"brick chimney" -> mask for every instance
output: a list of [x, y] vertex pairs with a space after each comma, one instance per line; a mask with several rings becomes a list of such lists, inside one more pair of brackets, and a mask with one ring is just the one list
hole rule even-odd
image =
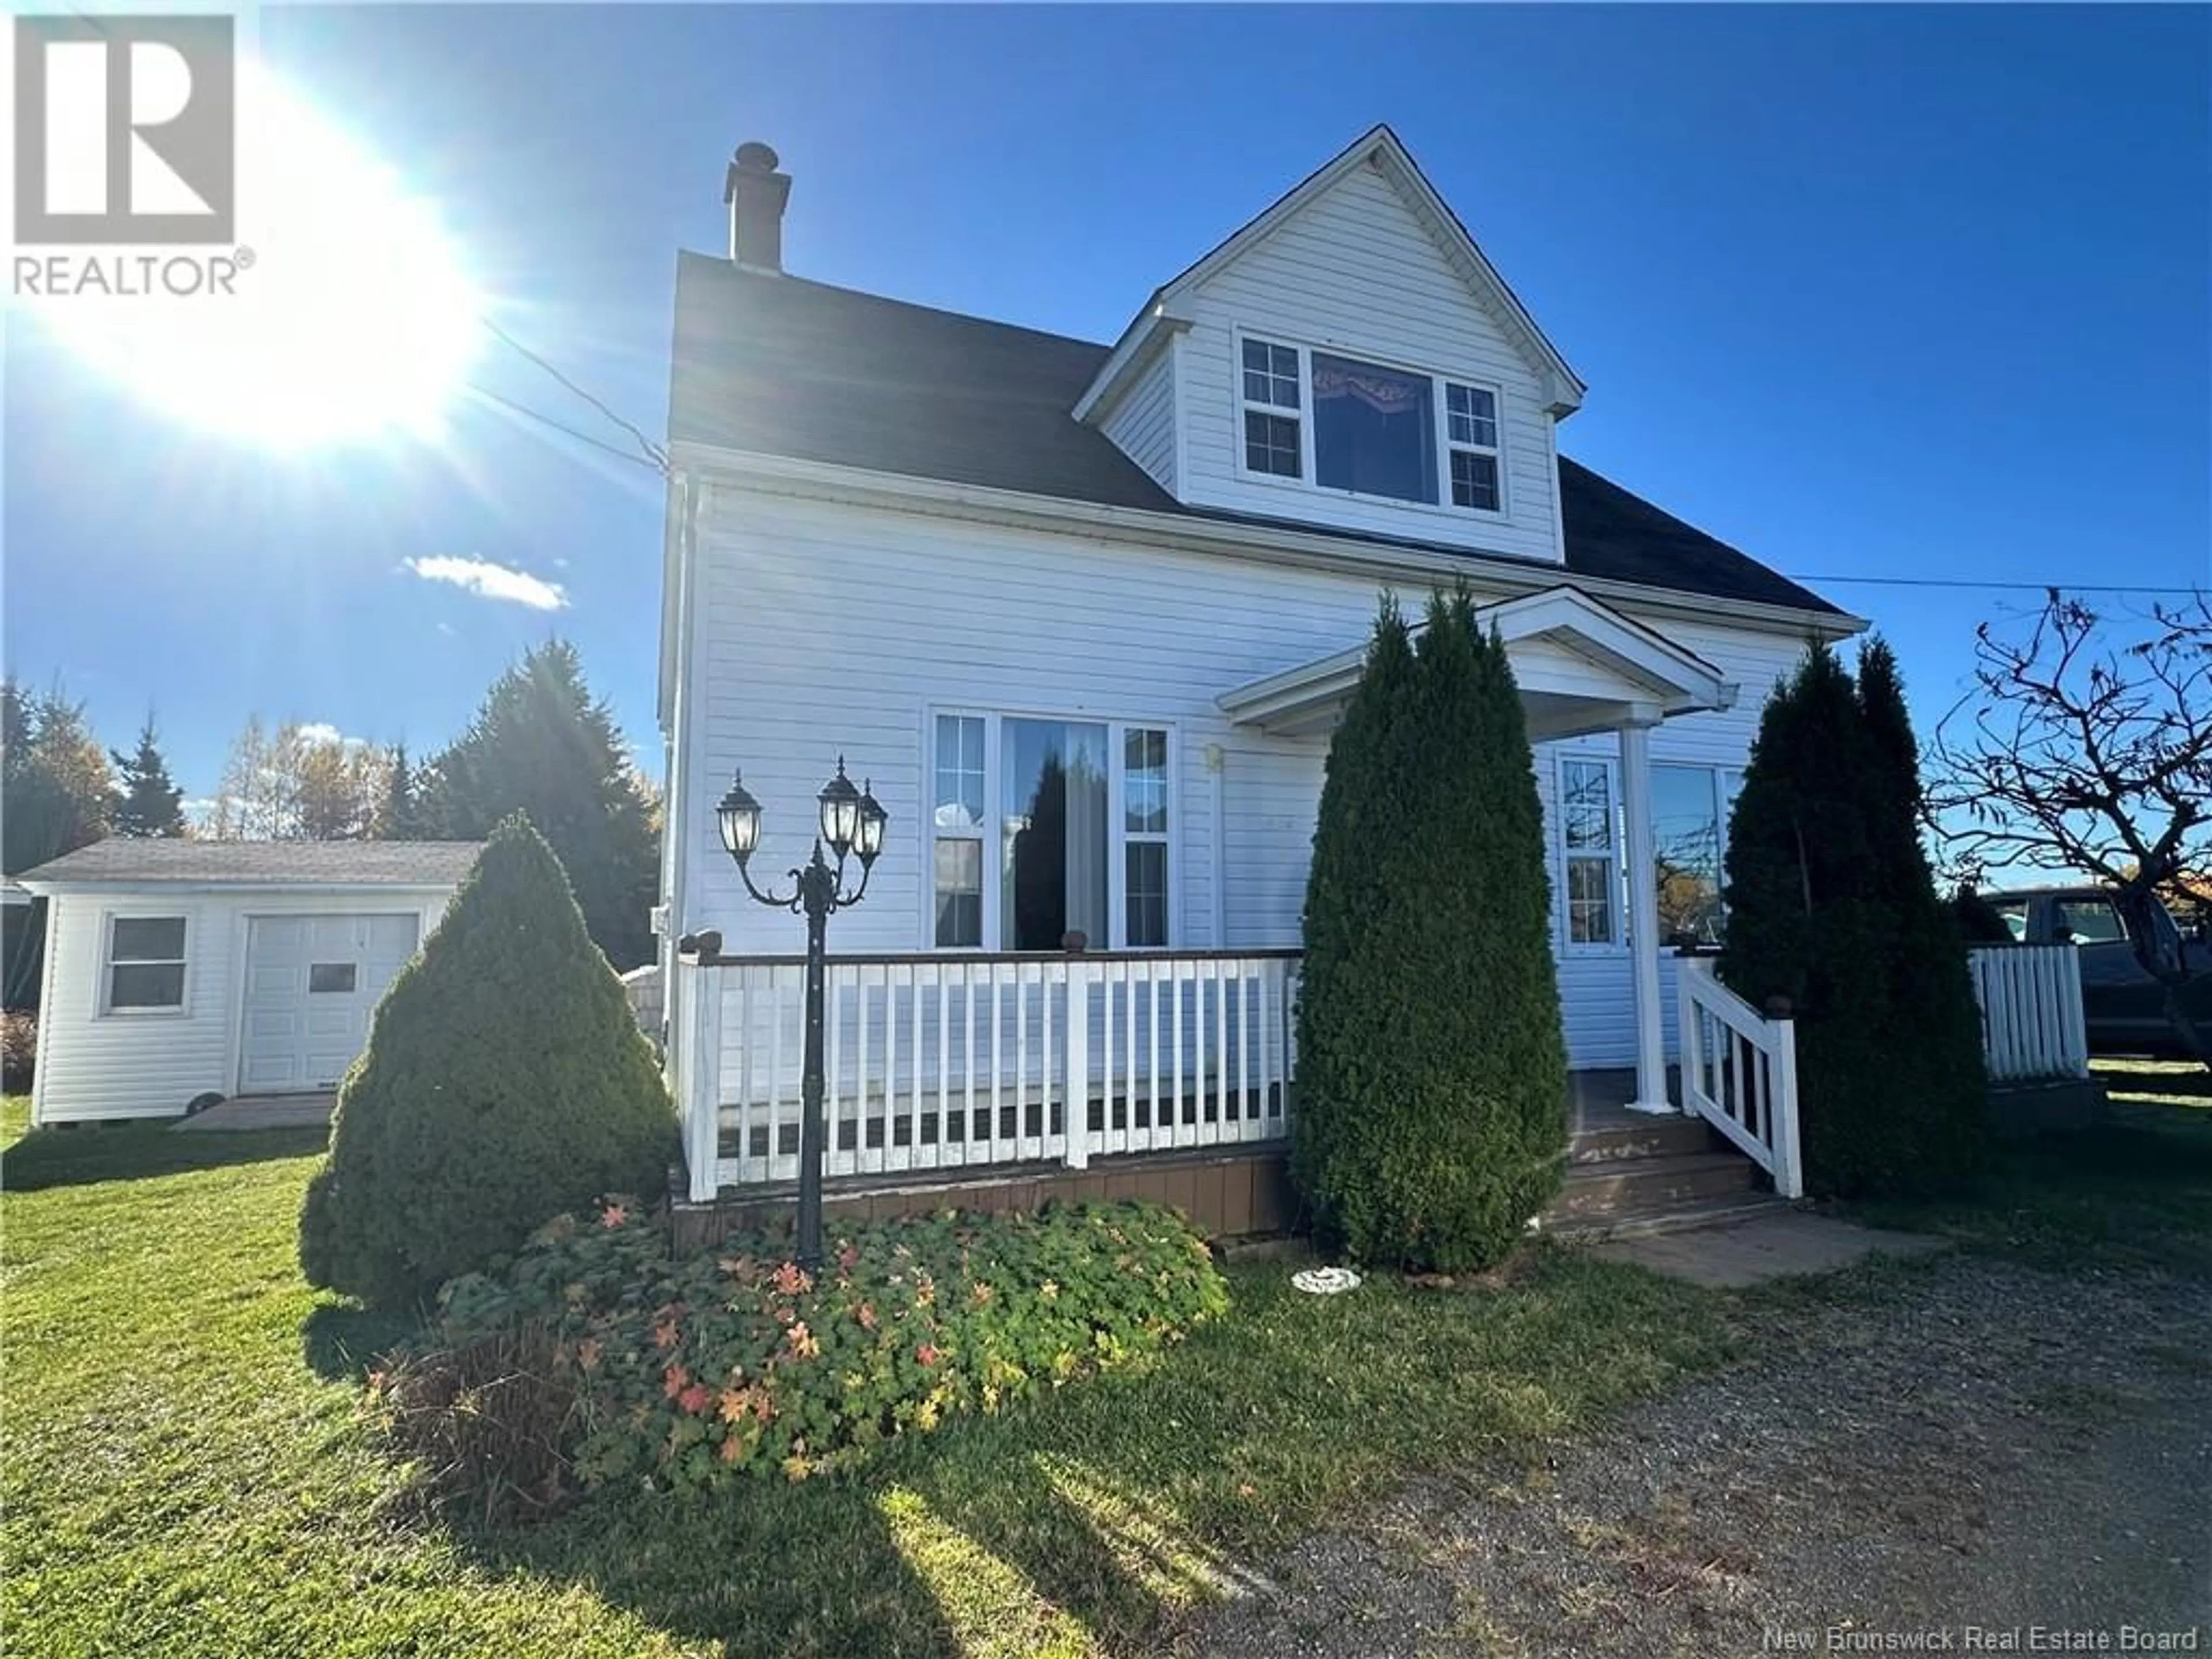
[[781, 222], [792, 182], [790, 176], [779, 171], [779, 156], [764, 143], [747, 142], [738, 146], [726, 176], [725, 199], [730, 212], [730, 258], [744, 269], [778, 274], [782, 273]]

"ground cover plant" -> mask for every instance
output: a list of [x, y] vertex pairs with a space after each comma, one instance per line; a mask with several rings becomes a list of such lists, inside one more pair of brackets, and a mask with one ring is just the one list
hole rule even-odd
[[542, 1230], [509, 1267], [452, 1283], [429, 1344], [398, 1356], [377, 1377], [383, 1418], [401, 1444], [425, 1455], [450, 1496], [493, 1506], [504, 1493], [550, 1503], [564, 1484], [698, 1489], [763, 1474], [793, 1480], [856, 1468], [886, 1439], [929, 1431], [961, 1413], [995, 1413], [1044, 1389], [1152, 1355], [1228, 1308], [1227, 1291], [1205, 1244], [1174, 1212], [1141, 1204], [1057, 1206], [1038, 1214], [913, 1216], [841, 1229], [816, 1273], [789, 1261], [786, 1240], [743, 1236], [709, 1251], [671, 1259], [665, 1225], [615, 1203], [594, 1216], [562, 1216]]

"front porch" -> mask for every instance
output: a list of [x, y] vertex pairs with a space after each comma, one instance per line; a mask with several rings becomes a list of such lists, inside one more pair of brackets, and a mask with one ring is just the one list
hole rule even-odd
[[[828, 963], [824, 1025], [824, 1179], [854, 1194], [1034, 1180], [1041, 1170], [1130, 1169], [1144, 1159], [1258, 1154], [1279, 1159], [1297, 1108], [1296, 1006], [1302, 953], [1290, 947], [995, 951], [969, 948], [840, 954]], [[1576, 989], [1562, 978], [1563, 1012], [1588, 1020], [1601, 1009], [1612, 1040], [1582, 1048], [1586, 1060], [1634, 1057], [1633, 1069], [1585, 1075], [1576, 1090], [1581, 1112], [1697, 1113], [1791, 1196], [1797, 1191], [1790, 1024], [1744, 1006], [1691, 957], [1674, 963], [1674, 1015], [1668, 1022], [1654, 848], [1650, 734], [1666, 720], [1731, 707], [1738, 689], [1694, 652], [1564, 584], [1477, 613], [1507, 646], [1532, 743], [1616, 734], [1621, 827], [1616, 845], [1605, 803], [1607, 865], [1625, 892], [1606, 895], [1604, 985], [1591, 994], [1593, 957], [1580, 958]], [[722, 953], [718, 934], [677, 964], [668, 1007], [672, 1082], [683, 1105], [690, 1198], [777, 1194], [798, 1179], [805, 959], [797, 954]], [[1302, 872], [1297, 792], [1318, 787], [1322, 749], [1365, 669], [1362, 645], [1215, 692], [1209, 727], [1242, 736], [1255, 776], [1279, 780], [1267, 824], [1246, 820], [1277, 891]], [[1191, 932], [1214, 945], [1246, 930], [1280, 938], [1295, 905], [1231, 915], [1224, 898], [1225, 744], [1206, 744], [1207, 843], [1179, 843], [1206, 863], [1212, 914]], [[1103, 802], [1117, 775], [1103, 762], [1086, 865], [1099, 891], [1097, 852], [1107, 845]], [[981, 937], [1017, 942], [985, 896]], [[963, 824], [984, 814], [963, 794], [946, 808]], [[1669, 1088], [1669, 1030], [1682, 1071], [1682, 1087]], [[1006, 810], [1022, 823], [1018, 788]]]
[[[825, 972], [823, 1171], [830, 1206], [872, 1214], [935, 1206], [1025, 1207], [1053, 1199], [1148, 1197], [1178, 1205], [1209, 1232], [1275, 1231], [1298, 1223], [1282, 1164], [1296, 1103], [1295, 1011], [1301, 952], [1278, 950], [1245, 952], [909, 955], [833, 958]], [[673, 987], [690, 1201], [720, 1211], [787, 1203], [799, 1177], [805, 962], [799, 957], [725, 957], [708, 951], [685, 959]], [[1790, 1021], [1762, 1017], [1715, 982], [1708, 964], [1691, 960], [1679, 975], [1683, 1068], [1661, 1068], [1661, 1094], [1703, 1121], [1692, 1145], [1651, 1111], [1638, 1072], [1608, 1067], [1570, 1073], [1567, 1117], [1577, 1165], [1731, 1149], [1765, 1172], [1778, 1193], [1797, 1194], [1794, 1046]]]

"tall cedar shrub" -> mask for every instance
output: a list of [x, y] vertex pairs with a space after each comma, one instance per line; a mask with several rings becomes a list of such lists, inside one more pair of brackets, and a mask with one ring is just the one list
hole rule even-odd
[[1731, 819], [1726, 863], [1729, 914], [1722, 976], [1756, 1006], [1778, 995], [1792, 1004], [1798, 1055], [1802, 1143], [1809, 1190], [1831, 1196], [1902, 1194], [1939, 1189], [1971, 1168], [1981, 1148], [1984, 1103], [1978, 1020], [1958, 927], [1938, 897], [1919, 839], [1917, 754], [1893, 665], [1885, 647], [1869, 647], [1869, 684], [1857, 686], [1832, 649], [1817, 643], [1767, 702]]
[[589, 1206], [607, 1193], [658, 1193], [678, 1146], [672, 1106], [614, 972], [590, 939], [557, 860], [520, 814], [501, 824], [420, 955], [400, 974], [375, 1013], [369, 1046], [342, 1085], [329, 1152], [307, 1191], [301, 1226], [301, 1263], [310, 1281], [379, 1304], [403, 1304], [514, 1250], [551, 1216]]
[[1435, 599], [1417, 647], [1395, 606], [1385, 602], [1361, 681], [1329, 750], [1304, 911], [1305, 974], [1297, 1012], [1300, 1073], [1292, 1173], [1325, 1237], [1362, 1261], [1453, 1270], [1486, 1265], [1504, 1256], [1559, 1186], [1566, 1147], [1565, 1066], [1552, 952], [1541, 815], [1519, 697], [1502, 643], [1477, 627], [1469, 599]]

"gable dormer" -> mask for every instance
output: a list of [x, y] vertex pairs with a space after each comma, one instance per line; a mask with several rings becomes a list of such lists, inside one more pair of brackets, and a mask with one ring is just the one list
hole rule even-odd
[[1562, 557], [1554, 428], [1579, 405], [1584, 387], [1386, 126], [1376, 128], [1152, 296], [1075, 408], [1183, 503], [1556, 562]]

